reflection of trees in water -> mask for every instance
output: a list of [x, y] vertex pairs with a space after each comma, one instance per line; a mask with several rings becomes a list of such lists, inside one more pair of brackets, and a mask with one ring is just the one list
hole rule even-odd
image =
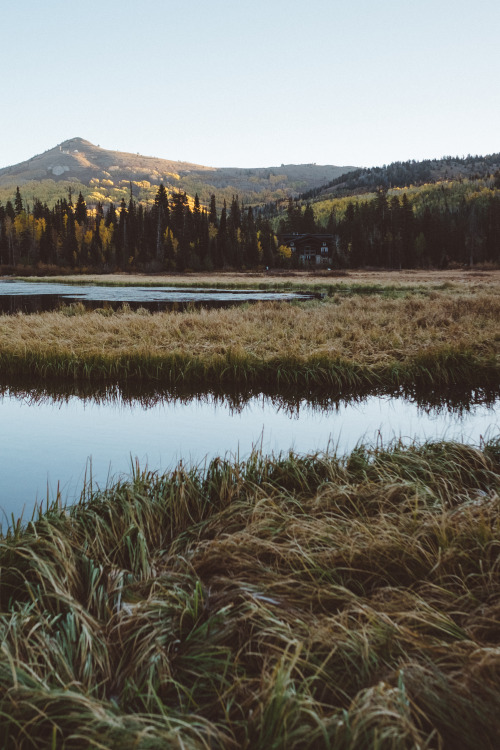
[[493, 406], [500, 397], [500, 389], [448, 389], [444, 391], [434, 391], [414, 389], [401, 389], [345, 393], [333, 397], [323, 392], [246, 390], [245, 391], [214, 389], [203, 391], [187, 388], [163, 388], [157, 384], [150, 386], [142, 384], [119, 384], [115, 383], [94, 385], [84, 382], [41, 384], [24, 379], [15, 382], [0, 382], [0, 395], [14, 396], [30, 404], [55, 403], [66, 403], [75, 397], [90, 404], [120, 404], [147, 409], [163, 404], [186, 404], [194, 401], [228, 408], [231, 413], [240, 413], [252, 402], [263, 406], [270, 405], [274, 410], [284, 412], [290, 416], [298, 416], [303, 410], [324, 413], [338, 412], [342, 407], [355, 404], [361, 405], [370, 398], [377, 397], [385, 399], [403, 399], [417, 405], [424, 413], [437, 415], [447, 413], [459, 416], [469, 413], [477, 406]]

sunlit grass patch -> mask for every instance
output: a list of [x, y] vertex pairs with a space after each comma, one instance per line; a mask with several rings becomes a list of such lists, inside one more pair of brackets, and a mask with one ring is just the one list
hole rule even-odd
[[497, 384], [499, 374], [500, 308], [499, 296], [486, 291], [451, 293], [443, 290], [427, 295], [407, 294], [393, 298], [382, 295], [344, 295], [304, 304], [261, 303], [240, 309], [202, 310], [179, 313], [138, 314], [126, 309], [104, 315], [101, 311], [87, 312], [76, 305], [63, 312], [0, 317], [0, 373], [11, 377], [32, 374], [46, 380], [55, 378], [94, 381], [152, 381], [164, 385], [269, 387], [325, 390], [336, 393], [361, 391], [372, 388], [418, 385], [429, 388], [457, 386], [472, 387]]

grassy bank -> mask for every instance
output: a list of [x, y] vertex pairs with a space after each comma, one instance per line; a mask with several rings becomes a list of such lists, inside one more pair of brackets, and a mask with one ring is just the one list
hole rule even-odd
[[298, 304], [268, 303], [221, 310], [202, 310], [180, 313], [88, 312], [78, 306], [60, 312], [0, 317], [0, 375], [8, 377], [32, 375], [42, 379], [64, 378], [97, 381], [154, 381], [168, 386], [294, 388], [304, 391], [311, 389], [339, 392], [414, 385], [431, 387], [499, 385], [500, 293], [480, 287], [388, 296], [377, 294], [351, 295], [335, 294], [322, 301]]
[[164, 476], [137, 470], [133, 479], [87, 497], [69, 512], [53, 507], [36, 521], [0, 540], [0, 744], [6, 748], [194, 748], [386, 750], [426, 748], [492, 750], [500, 745], [499, 649], [498, 644], [500, 443], [496, 439], [478, 448], [449, 443], [356, 450], [345, 459], [333, 456], [265, 458], [255, 453], [245, 464], [217, 459], [202, 470], [181, 466]]
[[430, 270], [418, 269], [396, 270], [304, 271], [233, 272], [158, 274], [151, 275], [130, 273], [100, 274], [30, 275], [26, 276], [21, 273], [16, 273], [16, 278], [33, 282], [60, 282], [68, 284], [87, 284], [111, 286], [162, 286], [232, 288], [304, 288], [355, 287], [360, 286], [376, 288], [390, 287], [435, 289], [444, 286], [460, 289], [480, 287], [489, 288], [500, 285], [500, 269], [476, 269]]

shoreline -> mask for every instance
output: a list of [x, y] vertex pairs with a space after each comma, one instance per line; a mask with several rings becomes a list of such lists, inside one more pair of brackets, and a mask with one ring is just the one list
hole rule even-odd
[[0, 316], [0, 376], [8, 379], [32, 375], [45, 382], [53, 378], [94, 382], [143, 382], [168, 387], [178, 386], [228, 388], [322, 390], [330, 394], [399, 387], [438, 388], [496, 386], [500, 379], [500, 274], [485, 284], [448, 285], [440, 279], [440, 287], [362, 289], [346, 295], [335, 289], [321, 300], [287, 303], [273, 302], [218, 309], [200, 309], [172, 312], [130, 311], [125, 304], [118, 312], [107, 309], [87, 310], [78, 303], [54, 312]]

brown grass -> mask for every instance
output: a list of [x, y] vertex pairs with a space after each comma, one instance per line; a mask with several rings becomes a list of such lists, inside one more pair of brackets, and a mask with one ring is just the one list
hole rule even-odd
[[109, 317], [93, 311], [70, 317], [66, 312], [8, 316], [0, 318], [0, 346], [2, 351], [22, 352], [27, 348], [45, 353], [60, 352], [81, 356], [103, 353], [118, 356], [129, 353], [149, 355], [176, 351], [198, 357], [226, 354], [230, 350], [242, 350], [261, 361], [277, 356], [303, 359], [320, 355], [345, 358], [367, 365], [398, 361], [441, 345], [453, 345], [484, 353], [497, 353], [500, 330], [500, 296], [496, 299], [485, 293], [466, 296], [437, 294], [432, 298], [383, 299], [376, 297], [355, 297], [301, 307], [280, 303], [262, 303], [241, 309], [206, 310], [180, 313], [138, 314], [126, 311]]
[[0, 370], [6, 373], [28, 374], [31, 367], [40, 375], [52, 376], [63, 373], [97, 379], [106, 376], [154, 378], [188, 382], [190, 378], [212, 377], [215, 382], [241, 379], [251, 385], [282, 378], [282, 382], [346, 386], [352, 378], [352, 385], [395, 385], [428, 376], [430, 384], [448, 384], [468, 380], [467, 370], [491, 382], [498, 382], [500, 327], [500, 295], [497, 288], [484, 288], [482, 284], [477, 287], [443, 288], [425, 293], [357, 294], [348, 297], [338, 293], [323, 301], [297, 305], [282, 303], [262, 303], [248, 307], [175, 313], [141, 314], [125, 311], [109, 315], [77, 307], [66, 311], [33, 315], [1, 316], [0, 321]]

